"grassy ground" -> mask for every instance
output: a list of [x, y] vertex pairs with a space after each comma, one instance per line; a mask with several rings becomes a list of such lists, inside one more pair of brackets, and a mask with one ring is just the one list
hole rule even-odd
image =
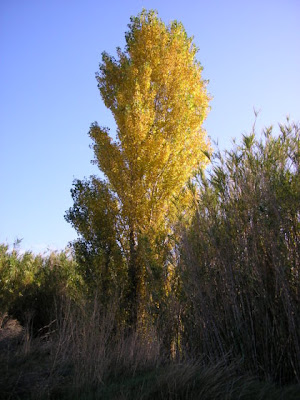
[[[119, 400], [124, 399], [133, 400], [170, 399], [233, 400], [237, 399], [246, 400], [298, 400], [300, 396], [300, 385], [293, 385], [281, 388], [269, 382], [261, 382], [253, 378], [239, 374], [238, 365], [227, 365], [223, 364], [211, 365], [200, 361], [166, 362], [157, 361], [151, 365], [137, 364], [137, 367], [126, 368], [122, 367], [109, 368], [107, 373], [98, 378], [93, 378], [90, 383], [87, 379], [78, 379], [78, 369], [73, 360], [61, 356], [56, 338], [46, 336], [33, 339], [28, 333], [28, 328], [22, 328], [17, 321], [9, 319], [3, 322], [0, 331], [0, 399], [63, 399], [92, 400], [96, 399]], [[86, 371], [84, 369], [80, 372], [84, 375]]]

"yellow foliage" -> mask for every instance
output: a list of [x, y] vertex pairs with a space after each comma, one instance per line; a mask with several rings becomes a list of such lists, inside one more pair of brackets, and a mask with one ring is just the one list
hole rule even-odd
[[118, 58], [116, 59], [104, 53], [100, 71], [97, 77], [101, 94], [106, 106], [111, 110], [117, 125], [117, 139], [114, 143], [109, 135], [108, 129], [102, 128], [95, 124], [91, 127], [90, 135], [93, 139], [96, 161], [109, 180], [112, 190], [115, 191], [120, 201], [122, 214], [129, 226], [133, 226], [141, 232], [146, 231], [150, 228], [154, 231], [165, 226], [167, 218], [173, 211], [172, 198], [180, 199], [180, 195], [195, 170], [206, 165], [208, 160], [204, 153], [211, 150], [202, 125], [208, 111], [209, 96], [206, 89], [206, 83], [201, 76], [202, 67], [195, 57], [197, 50], [180, 23], [174, 22], [167, 26], [157, 17], [156, 13], [143, 11], [139, 16], [133, 19], [126, 37], [127, 45], [125, 51], [118, 50]]

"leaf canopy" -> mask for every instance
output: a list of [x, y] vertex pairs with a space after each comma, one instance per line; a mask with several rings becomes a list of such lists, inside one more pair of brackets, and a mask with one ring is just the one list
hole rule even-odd
[[106, 176], [112, 189], [117, 195], [120, 202], [123, 216], [129, 225], [137, 227], [142, 231], [150, 226], [155, 229], [165, 224], [166, 217], [172, 214], [172, 199], [179, 196], [193, 172], [208, 161], [205, 153], [211, 150], [202, 125], [209, 108], [208, 104], [210, 99], [206, 89], [206, 82], [201, 78], [202, 67], [196, 59], [197, 49], [181, 24], [176, 21], [167, 26], [160, 20], [155, 11], [145, 11], [130, 20], [129, 30], [126, 34], [126, 46], [124, 52], [117, 48], [117, 59], [103, 52], [99, 72], [97, 76], [99, 90], [106, 106], [111, 110], [117, 125], [116, 142], [109, 135], [109, 129], [100, 127], [96, 123], [91, 126], [90, 135], [94, 141], [95, 161]]

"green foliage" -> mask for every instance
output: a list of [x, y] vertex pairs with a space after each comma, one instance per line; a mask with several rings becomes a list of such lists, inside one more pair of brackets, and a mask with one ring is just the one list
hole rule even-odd
[[106, 183], [94, 177], [87, 181], [76, 180], [71, 191], [74, 203], [73, 207], [67, 212], [65, 218], [75, 228], [79, 235], [79, 239], [73, 243], [78, 269], [86, 284], [87, 290], [94, 294], [96, 289], [104, 302], [114, 295], [120, 296], [124, 289], [126, 281], [126, 275], [124, 261], [124, 255], [126, 252], [126, 242], [124, 239], [124, 228], [119, 218], [119, 212], [117, 200]]
[[79, 297], [82, 290], [82, 285], [80, 277], [76, 270], [76, 264], [66, 252], [54, 253], [44, 257], [27, 252], [21, 256], [16, 250], [10, 251], [7, 245], [0, 245], [0, 312], [3, 316], [6, 312], [13, 317], [18, 319], [24, 325], [29, 323], [35, 333], [41, 328], [47, 325], [55, 319], [56, 307], [60, 307], [60, 302], [63, 297], [74, 299]]
[[300, 282], [299, 278], [300, 260], [300, 214], [299, 125], [280, 126], [280, 133], [277, 137], [272, 134], [272, 128], [265, 130], [263, 139], [258, 141], [253, 134], [244, 137], [240, 145], [222, 155], [216, 153], [210, 174], [206, 178], [203, 173], [198, 175], [198, 181], [194, 185], [194, 193], [197, 210], [190, 228], [185, 230], [181, 251], [184, 259], [183, 274], [186, 295], [188, 299], [185, 318], [185, 334], [193, 351], [207, 354], [212, 359], [218, 359], [229, 352], [235, 357], [243, 359], [246, 369], [282, 382], [300, 378], [300, 333], [299, 304]]

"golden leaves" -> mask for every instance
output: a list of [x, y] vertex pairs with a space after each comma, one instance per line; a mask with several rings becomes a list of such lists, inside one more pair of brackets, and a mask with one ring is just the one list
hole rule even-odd
[[164, 223], [165, 216], [171, 209], [171, 203], [174, 196], [179, 196], [195, 169], [206, 162], [202, 152], [209, 150], [209, 144], [201, 125], [207, 114], [209, 98], [204, 82], [201, 77], [201, 66], [195, 58], [196, 48], [180, 23], [173, 23], [167, 27], [154, 13], [144, 12], [134, 19], [130, 31], [126, 34], [127, 44], [125, 53], [118, 49], [118, 61], [104, 53], [97, 79], [102, 97], [107, 107], [112, 111], [118, 127], [117, 138], [119, 143], [113, 143], [108, 135], [108, 131], [96, 126], [92, 126], [90, 134], [95, 143], [94, 148], [99, 167], [105, 173], [122, 204], [123, 213], [140, 229]]

